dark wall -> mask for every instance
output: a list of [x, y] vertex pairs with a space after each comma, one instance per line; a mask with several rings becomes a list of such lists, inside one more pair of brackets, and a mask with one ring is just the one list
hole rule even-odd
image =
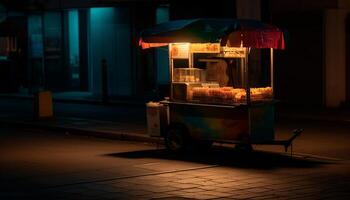
[[170, 19], [173, 20], [179, 19], [200, 18], [236, 18], [236, 4], [235, 0], [226, 0], [206, 1], [196, 1], [170, 0]]
[[16, 92], [19, 86], [27, 86], [28, 84], [27, 75], [28, 71], [27, 58], [27, 45], [28, 47], [27, 38], [27, 22], [26, 17], [22, 16], [17, 16], [13, 17], [8, 17], [7, 20], [0, 24], [0, 37], [17, 37], [17, 51], [13, 52], [8, 55], [8, 61], [1, 61], [0, 66], [1, 67], [0, 71], [0, 92]]
[[154, 26], [156, 22], [156, 18], [155, 13], [157, 4], [148, 4], [146, 5], [136, 4], [131, 7], [131, 20], [132, 46], [133, 44], [132, 53], [132, 66], [133, 86], [133, 90], [137, 96], [142, 96], [151, 91], [155, 88], [156, 80], [155, 76], [156, 74], [156, 70], [154, 62], [154, 50], [152, 49], [142, 50], [139, 46], [138, 42], [140, 37], [140, 32], [145, 29]]
[[303, 11], [318, 10], [322, 10], [328, 8], [338, 8], [338, 1], [336, 0], [267, 0], [270, 1], [271, 9], [274, 11], [280, 11], [282, 10], [288, 12], [292, 12], [298, 10]]
[[324, 50], [323, 25], [323, 13], [320, 11], [301, 11], [297, 12], [288, 12], [272, 14], [272, 22], [278, 26], [287, 30], [288, 32], [286, 36], [287, 46], [286, 50], [282, 51], [275, 51], [275, 82], [276, 98], [287, 104], [315, 106], [322, 106], [324, 97], [323, 90], [323, 70], [324, 58], [323, 54]]
[[346, 102], [350, 107], [350, 13], [347, 17], [346, 22]]

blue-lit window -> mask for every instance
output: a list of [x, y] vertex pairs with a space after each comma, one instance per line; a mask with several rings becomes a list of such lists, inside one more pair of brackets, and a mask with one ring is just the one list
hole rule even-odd
[[71, 74], [71, 78], [74, 79], [79, 79], [79, 67], [80, 63], [79, 58], [80, 58], [79, 51], [79, 15], [78, 10], [71, 10], [69, 11], [68, 12], [68, 41], [69, 63]]
[[32, 15], [28, 17], [28, 29], [29, 45], [30, 49], [29, 47], [30, 57], [33, 58], [41, 58], [43, 55], [43, 44], [42, 25], [42, 20], [41, 16], [37, 15]]

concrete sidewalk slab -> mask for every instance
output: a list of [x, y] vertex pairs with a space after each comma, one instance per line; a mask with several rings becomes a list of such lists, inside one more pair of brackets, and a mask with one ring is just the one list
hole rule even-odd
[[84, 119], [76, 118], [58, 118], [41, 120], [15, 119], [0, 117], [0, 124], [9, 126], [39, 129], [62, 132], [68, 134], [74, 134], [91, 136], [105, 138], [122, 140], [133, 141], [145, 142], [152, 143], [160, 143], [162, 142], [160, 138], [149, 137], [146, 132], [146, 127], [136, 124], [131, 124], [112, 122], [101, 121]]

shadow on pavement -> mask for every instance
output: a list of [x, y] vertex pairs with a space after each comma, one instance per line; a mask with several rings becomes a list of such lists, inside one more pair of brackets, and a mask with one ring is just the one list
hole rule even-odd
[[174, 160], [192, 162], [209, 165], [217, 165], [236, 168], [268, 169], [281, 168], [313, 168], [325, 164], [331, 164], [332, 162], [328, 160], [322, 160], [317, 158], [307, 157], [302, 157], [293, 155], [292, 158], [290, 155], [272, 152], [260, 151], [254, 151], [249, 153], [238, 151], [232, 148], [219, 146], [214, 146], [211, 150], [204, 152], [186, 152], [186, 154], [176, 155], [170, 153], [164, 149], [138, 151], [106, 154], [105, 156], [133, 159], [148, 158], [167, 160]]

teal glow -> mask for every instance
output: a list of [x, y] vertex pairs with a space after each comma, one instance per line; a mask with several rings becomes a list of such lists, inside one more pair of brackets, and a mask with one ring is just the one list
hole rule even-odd
[[101, 94], [101, 60], [106, 58], [108, 69], [108, 82], [109, 94], [112, 96], [127, 96], [131, 94], [132, 90], [131, 59], [131, 51], [132, 43], [130, 25], [131, 22], [130, 17], [130, 10], [126, 7], [107, 7], [103, 8], [91, 8], [89, 14], [89, 65], [90, 75], [89, 79], [92, 80], [90, 87], [94, 94]]
[[91, 8], [90, 11], [92, 20], [93, 18], [92, 24], [94, 20], [95, 21], [98, 22], [103, 21], [108, 24], [113, 24], [113, 17], [115, 13], [115, 9], [112, 7], [107, 7], [105, 8]]
[[156, 18], [157, 24], [169, 21], [169, 7], [165, 6], [161, 7], [158, 7], [156, 10]]
[[70, 65], [73, 67], [78, 67], [79, 65], [79, 19], [78, 10], [71, 10], [69, 11], [68, 12], [68, 29], [69, 51], [69, 57]]
[[41, 16], [37, 15], [30, 15], [28, 18], [28, 30], [29, 44], [29, 48], [30, 56], [33, 58], [41, 58], [43, 54], [43, 44], [42, 25], [42, 20]]
[[0, 54], [0, 60], [7, 60], [7, 56], [1, 56]]

